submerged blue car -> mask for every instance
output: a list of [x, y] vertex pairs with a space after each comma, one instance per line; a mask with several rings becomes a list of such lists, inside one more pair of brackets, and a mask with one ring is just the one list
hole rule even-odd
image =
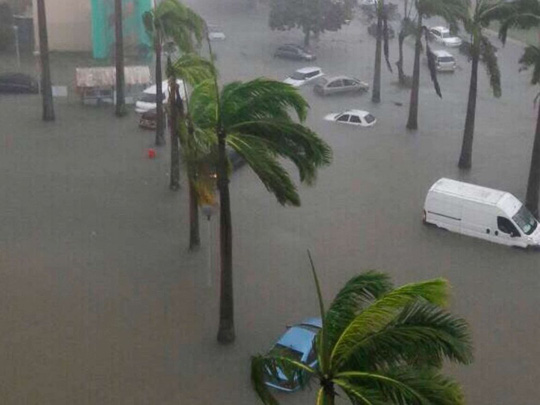
[[[272, 354], [290, 358], [303, 363], [313, 368], [317, 366], [317, 355], [315, 349], [314, 343], [316, 335], [322, 327], [322, 322], [321, 318], [309, 318], [304, 320], [300, 323], [288, 328], [288, 329], [278, 340], [268, 354]], [[278, 370], [277, 377], [273, 376], [268, 371], [267, 376], [266, 385], [284, 391], [290, 392], [298, 390], [301, 387], [296, 374], [288, 380], [284, 373]]]

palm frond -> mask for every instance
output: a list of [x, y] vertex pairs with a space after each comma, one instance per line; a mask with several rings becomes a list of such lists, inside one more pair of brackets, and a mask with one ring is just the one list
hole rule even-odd
[[224, 124], [226, 127], [231, 123], [258, 119], [262, 116], [282, 119], [285, 116], [289, 116], [288, 111], [290, 109], [294, 110], [301, 123], [306, 119], [309, 106], [298, 90], [288, 84], [263, 78], [258, 78], [247, 82], [242, 83], [238, 82], [230, 83], [223, 87], [221, 103], [224, 110], [225, 119]]
[[278, 401], [273, 396], [268, 388], [265, 383], [266, 373], [266, 362], [263, 356], [252, 356], [251, 361], [251, 383], [253, 388], [257, 394], [260, 400], [266, 405], [279, 405]]
[[158, 21], [165, 35], [173, 40], [182, 52], [192, 52], [201, 42], [203, 37], [205, 24], [203, 19], [196, 13], [188, 7], [184, 5], [177, 0], [164, 0], [155, 9], [154, 19]]
[[480, 37], [480, 54], [482, 55], [486, 70], [486, 72], [490, 80], [490, 85], [492, 89], [494, 97], [501, 97], [502, 92], [501, 85], [501, 78], [497, 57], [495, 53], [495, 49], [488, 38], [482, 35]]
[[346, 367], [350, 368], [354, 365], [362, 365], [366, 368], [379, 369], [385, 366], [402, 364], [440, 366], [445, 359], [464, 364], [472, 363], [472, 339], [467, 323], [441, 308], [422, 300], [418, 300], [404, 308], [396, 318], [380, 330], [366, 336], [359, 342]]
[[269, 191], [273, 193], [280, 204], [285, 205], [300, 206], [300, 199], [297, 189], [287, 172], [277, 160], [273, 151], [263, 139], [245, 134], [238, 136], [235, 132], [227, 134], [227, 144], [239, 153], [246, 161], [267, 189]]
[[147, 34], [152, 40], [153, 43], [154, 41], [154, 31], [155, 33], [154, 16], [153, 11], [147, 11], [143, 13], [142, 17], [143, 25]]
[[387, 405], [388, 403], [379, 391], [363, 386], [358, 385], [346, 379], [334, 378], [333, 382], [343, 390], [349, 398], [353, 405]]
[[442, 405], [459, 405], [464, 404], [464, 396], [460, 386], [453, 380], [440, 374], [438, 368], [399, 367], [387, 369], [380, 373], [352, 372], [339, 373], [336, 378], [342, 380], [347, 380], [356, 384], [357, 386], [375, 390], [381, 393], [386, 400], [386, 403], [401, 404], [422, 404], [429, 405], [433, 404]]
[[254, 121], [241, 122], [228, 128], [228, 131], [232, 131], [239, 134], [247, 134], [265, 141], [272, 149], [276, 154], [289, 160], [294, 163], [299, 173], [300, 181], [309, 184], [313, 184], [316, 179], [317, 169], [329, 164], [332, 159], [332, 152], [329, 146], [314, 132], [305, 126], [288, 120], [270, 119], [261, 119]]
[[389, 58], [389, 42], [388, 25], [388, 21], [386, 17], [386, 15], [383, 19], [383, 50], [387, 67], [390, 72], [392, 72], [392, 69], [391, 64]]
[[176, 77], [181, 78], [186, 83], [192, 86], [195, 86], [204, 81], [212, 78], [215, 73], [213, 64], [207, 60], [194, 53], [186, 53], [174, 62], [173, 69]]
[[522, 67], [522, 68], [526, 69], [532, 66], [533, 68], [533, 73], [531, 79], [531, 84], [535, 85], [540, 83], [540, 48], [535, 46], [527, 46], [524, 51], [524, 52], [519, 61]]
[[430, 76], [433, 83], [436, 94], [442, 99], [442, 95], [439, 83], [437, 77], [437, 70], [436, 65], [435, 58], [430, 48], [428, 38], [428, 30], [424, 27], [425, 40], [426, 44], [426, 55], [428, 63], [428, 67], [430, 72]]
[[417, 12], [423, 16], [429, 18], [435, 16], [440, 16], [448, 23], [451, 30], [456, 32], [458, 29], [458, 22], [464, 20], [468, 12], [468, 0], [417, 0], [416, 3]]
[[329, 343], [332, 347], [348, 325], [350, 324], [357, 314], [381, 296], [392, 290], [392, 284], [388, 275], [374, 271], [367, 271], [349, 280], [336, 296], [332, 302], [326, 314], [325, 320]]
[[513, 28], [520, 29], [527, 29], [532, 27], [536, 27], [540, 25], [540, 3], [536, 0], [516, 0], [508, 5], [509, 9], [507, 12], [507, 16], [502, 22], [499, 29], [499, 37], [503, 44], [506, 42], [508, 30]]
[[418, 299], [422, 298], [436, 305], [445, 305], [448, 297], [448, 283], [443, 279], [440, 278], [423, 282], [408, 284], [395, 289], [378, 299], [356, 316], [343, 332], [334, 346], [330, 361], [332, 365], [335, 369], [339, 369], [339, 366], [348, 360], [365, 337], [384, 328], [398, 316], [402, 309]]
[[325, 318], [325, 308], [319, 281], [313, 260], [310, 252], [308, 249], [308, 256], [310, 263], [312, 274], [315, 284], [319, 306], [319, 310], [322, 322], [322, 330], [316, 335], [315, 346], [317, 353], [319, 368], [322, 374], [327, 374], [328, 362], [330, 354], [326, 336], [327, 334], [327, 328]]

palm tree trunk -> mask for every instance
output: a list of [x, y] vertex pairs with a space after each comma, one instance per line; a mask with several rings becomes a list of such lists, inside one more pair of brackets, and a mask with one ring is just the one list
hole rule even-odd
[[156, 83], [156, 94], [157, 98], [156, 103], [156, 130], [155, 145], [160, 146], [165, 144], [164, 129], [164, 119], [163, 98], [161, 95], [163, 94], [162, 83], [162, 47], [160, 35], [158, 30], [156, 30], [156, 41], [155, 45], [156, 59], [155, 71]]
[[126, 116], [125, 93], [125, 79], [124, 62], [123, 39], [123, 33], [122, 0], [115, 0], [115, 51], [116, 73], [116, 106], [115, 113], [117, 117]]
[[400, 85], [405, 85], [405, 76], [403, 68], [404, 59], [403, 54], [403, 45], [405, 37], [404, 32], [400, 31], [398, 38], [398, 44], [399, 58], [397, 62], [396, 61], [396, 65], [398, 69], [398, 78]]
[[540, 185], [540, 103], [538, 103], [538, 112], [536, 129], [529, 174], [526, 198], [526, 206], [537, 219], [538, 217], [539, 191]]
[[47, 26], [45, 5], [43, 0], [37, 0], [38, 23], [39, 35], [40, 62], [41, 66], [41, 83], [42, 103], [43, 107], [42, 116], [43, 121], [55, 121], [55, 115], [52, 92], [49, 55]]
[[377, 3], [377, 26], [376, 47], [375, 58], [374, 75], [372, 93], [372, 102], [376, 103], [380, 103], [381, 77], [381, 67], [382, 45], [382, 27], [383, 29], [382, 23], [381, 12], [382, 14], [381, 4]]
[[462, 146], [458, 167], [462, 169], [470, 169], [472, 162], [472, 150], [475, 122], [475, 118], [477, 95], [477, 79], [478, 73], [479, 53], [479, 49], [472, 49], [472, 62], [470, 83], [467, 108], [465, 125], [463, 137]]
[[190, 226], [189, 251], [197, 250], [200, 246], [199, 218], [198, 201], [198, 196], [196, 188], [195, 188], [192, 180], [194, 175], [191, 170], [188, 169], [189, 197]]
[[218, 153], [219, 157], [218, 166], [218, 187], [220, 195], [220, 260], [221, 270], [220, 293], [220, 314], [219, 329], [217, 339], [222, 344], [232, 343], [235, 339], [234, 320], [233, 291], [232, 256], [232, 221], [229, 188], [229, 181], [227, 172], [225, 143], [226, 133], [223, 128], [218, 128]]
[[303, 28], [304, 36], [304, 47], [309, 47], [310, 43], [310, 29], [306, 27]]
[[407, 125], [407, 129], [414, 130], [418, 129], [418, 116], [419, 94], [420, 63], [421, 44], [422, 32], [422, 15], [418, 14], [418, 20], [416, 36], [414, 60], [413, 75], [409, 111], [409, 115]]
[[[174, 191], [180, 190], [180, 172], [179, 149], [179, 137], [178, 132], [179, 122], [183, 117], [183, 105], [182, 100], [179, 96], [177, 89], [176, 77], [173, 74], [169, 79], [169, 112], [170, 110], [169, 119], [169, 125], [171, 142], [170, 146], [171, 150], [170, 177], [170, 181], [169, 188]], [[171, 63], [169, 59], [168, 61], [169, 65]]]

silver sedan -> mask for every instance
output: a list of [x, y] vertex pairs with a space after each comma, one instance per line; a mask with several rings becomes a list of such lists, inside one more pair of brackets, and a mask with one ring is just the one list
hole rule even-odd
[[314, 91], [318, 94], [324, 96], [333, 94], [352, 93], [361, 93], [365, 92], [369, 90], [369, 84], [359, 80], [345, 76], [337, 76], [326, 79], [322, 79], [314, 88]]

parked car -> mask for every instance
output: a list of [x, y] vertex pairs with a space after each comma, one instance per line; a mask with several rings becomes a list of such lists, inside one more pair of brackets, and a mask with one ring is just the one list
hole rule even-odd
[[458, 37], [451, 34], [448, 28], [439, 26], [429, 28], [429, 38], [434, 41], [442, 44], [449, 47], [459, 47], [463, 41]]
[[354, 93], [360, 94], [365, 92], [369, 90], [369, 84], [360, 80], [352, 78], [345, 76], [335, 76], [337, 77], [327, 78], [329, 79], [323, 78], [314, 86], [314, 90], [318, 95], [324, 96], [333, 94]]
[[455, 59], [452, 54], [444, 50], [431, 50], [431, 54], [435, 61], [436, 70], [439, 72], [454, 72], [456, 68], [456, 63]]
[[[368, 33], [376, 38], [377, 36], [377, 23], [375, 22], [368, 27]], [[390, 24], [387, 24], [388, 37], [389, 39], [393, 39], [395, 36], [395, 32], [393, 28]]]
[[[136, 102], [135, 107], [135, 111], [140, 114], [151, 110], [156, 108], [157, 98], [157, 85], [152, 85], [143, 91], [139, 98]], [[164, 104], [168, 103], [168, 81], [162, 81], [162, 94], [161, 96]], [[179, 87], [180, 96], [185, 99], [185, 88], [182, 80], [178, 79], [177, 83]]]
[[327, 121], [332, 121], [340, 123], [345, 124], [364, 127], [372, 127], [377, 121], [375, 117], [370, 113], [366, 111], [360, 110], [349, 110], [339, 113], [334, 113], [326, 115], [324, 118]]
[[[157, 111], [155, 108], [150, 110], [143, 113], [142, 114], [139, 120], [139, 127], [146, 129], [155, 130], [157, 125]], [[166, 118], [165, 108], [164, 110], [164, 118]], [[164, 119], [164, 125], [166, 125], [166, 119]]]
[[293, 74], [284, 80], [284, 83], [290, 84], [294, 87], [299, 87], [307, 83], [315, 80], [324, 76], [324, 74], [321, 69], [322, 68], [316, 67], [307, 67], [300, 69], [296, 70]]
[[[288, 328], [286, 332], [279, 338], [270, 351], [271, 354], [282, 356], [301, 362], [313, 368], [317, 366], [318, 361], [314, 344], [315, 338], [322, 327], [322, 322], [321, 318], [310, 318], [304, 320], [298, 324]], [[298, 390], [300, 387], [298, 374], [295, 374], [292, 378], [288, 379], [282, 371], [278, 369], [276, 375], [272, 375], [267, 369], [267, 374], [265, 384], [282, 391], [291, 392]]]
[[431, 186], [426, 196], [423, 213], [423, 223], [432, 224], [450, 231], [510, 246], [540, 248], [540, 228], [536, 219], [518, 199], [508, 192], [492, 189], [445, 178], [441, 178]]
[[226, 39], [226, 36], [220, 26], [214, 25], [208, 25], [208, 36], [209, 40], [214, 41], [222, 41]]
[[35, 94], [39, 92], [39, 86], [37, 80], [30, 76], [26, 74], [20, 73], [5, 73], [0, 75], [0, 93], [26, 93]]
[[291, 44], [288, 44], [278, 47], [274, 54], [274, 57], [297, 60], [314, 61], [316, 58], [316, 56], [312, 54], [304, 48], [298, 45]]

